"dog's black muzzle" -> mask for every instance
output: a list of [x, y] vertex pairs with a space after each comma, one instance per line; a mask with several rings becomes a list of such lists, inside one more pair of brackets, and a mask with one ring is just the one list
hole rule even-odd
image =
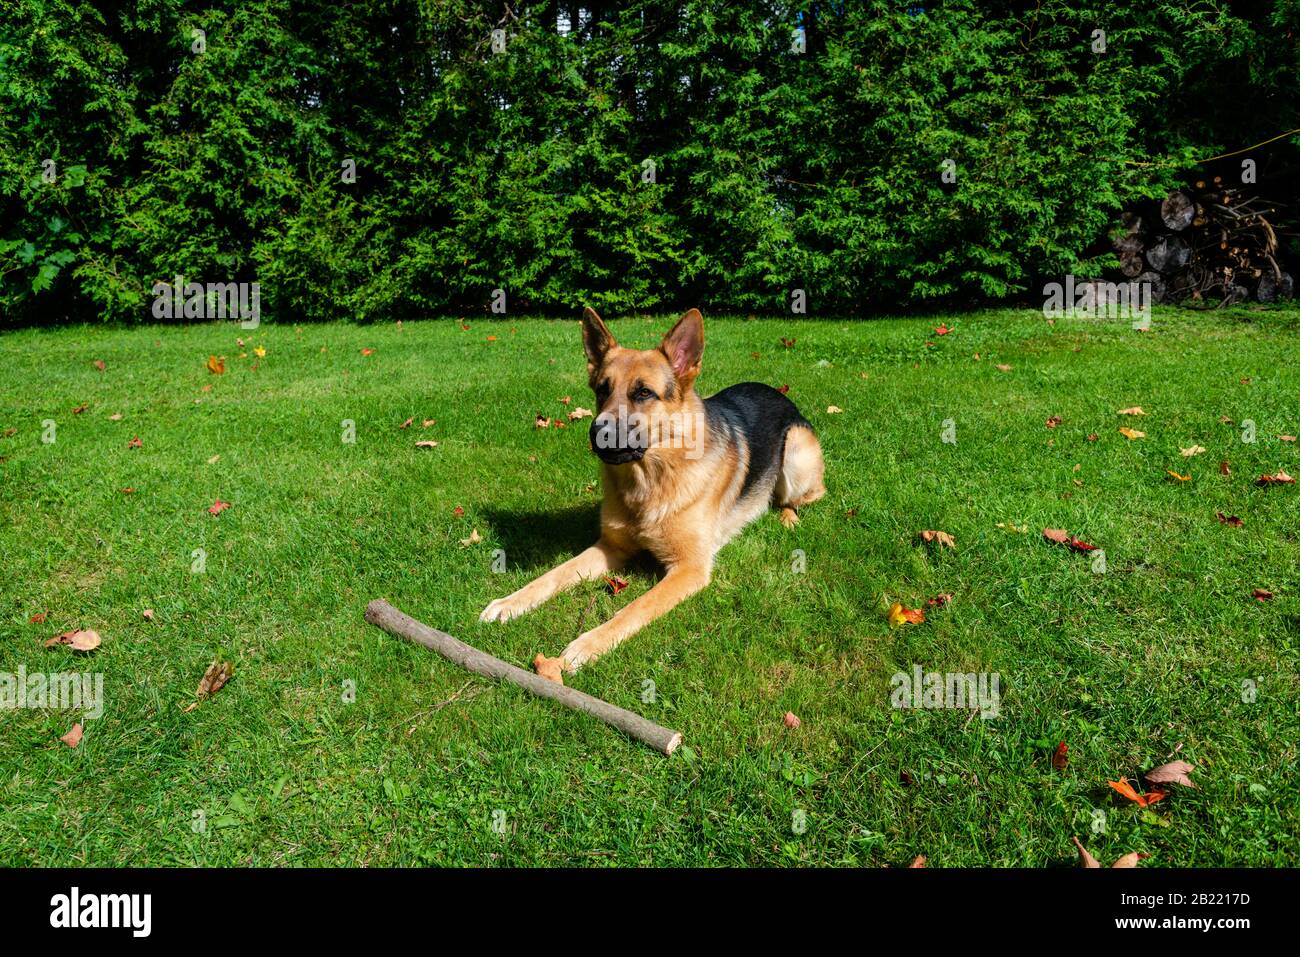
[[609, 464], [624, 464], [642, 460], [646, 450], [629, 433], [628, 429], [620, 427], [621, 420], [611, 415], [601, 415], [594, 420], [590, 428], [589, 435], [592, 449], [601, 460]]

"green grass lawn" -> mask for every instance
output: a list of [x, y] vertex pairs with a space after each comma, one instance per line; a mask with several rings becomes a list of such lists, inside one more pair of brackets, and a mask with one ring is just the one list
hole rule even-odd
[[[576, 321], [435, 321], [378, 326], [76, 328], [0, 335], [0, 672], [101, 672], [105, 707], [74, 750], [59, 741], [79, 716], [54, 709], [0, 710], [0, 865], [904, 865], [922, 853], [932, 866], [1074, 866], [1073, 834], [1106, 863], [1131, 850], [1152, 854], [1143, 866], [1299, 865], [1300, 487], [1256, 487], [1261, 473], [1300, 472], [1300, 406], [1300, 311], [1157, 312], [1153, 332], [1134, 332], [1125, 321], [1046, 320], [1030, 311], [869, 322], [708, 320], [703, 394], [745, 379], [783, 385], [822, 436], [829, 492], [789, 531], [770, 512], [720, 552], [711, 586], [568, 682], [683, 732], [685, 745], [669, 760], [584, 715], [474, 676], [363, 622], [364, 605], [376, 596], [513, 663], [551, 654], [654, 583], [653, 567], [633, 568], [620, 595], [592, 582], [507, 625], [480, 625], [479, 610], [595, 539], [599, 491], [585, 426], [536, 430], [533, 419], [590, 403]], [[998, 672], [1000, 714], [891, 708], [891, 676], [919, 665], [934, 672]], [[1177, 789], [1144, 811], [1107, 785], [1175, 755], [1196, 764], [1197, 790]], [[625, 345], [654, 345], [670, 317], [607, 319]], [[42, 642], [72, 627], [98, 630], [103, 645], [86, 655]], [[1105, 550], [1106, 563], [1042, 539], [1044, 527], [1062, 528]], [[206, 667], [230, 660], [235, 677], [189, 712]], [[889, 628], [887, 607], [927, 608], [926, 623]], [[918, 543], [922, 528], [952, 533], [952, 551]], [[1059, 741], [1069, 744], [1068, 767], [1051, 766]], [[227, 357], [223, 376], [206, 370], [210, 353]], [[506, 572], [493, 573], [493, 550], [505, 550]]]

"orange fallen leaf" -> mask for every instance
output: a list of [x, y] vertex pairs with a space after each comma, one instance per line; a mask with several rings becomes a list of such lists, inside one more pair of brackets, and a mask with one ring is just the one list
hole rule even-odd
[[1098, 441], [1099, 436], [1095, 433], [1090, 433], [1087, 437], [1087, 441], [1094, 442]]
[[1295, 442], [1297, 439], [1297, 437], [1293, 435], [1279, 435], [1278, 437], [1280, 441], [1289, 442]]
[[142, 448], [142, 440], [137, 436], [131, 439], [127, 444], [128, 449]]
[[30, 623], [36, 624], [45, 623], [48, 612], [40, 612], [31, 616]]
[[935, 334], [941, 336], [949, 334], [953, 330], [945, 325], [947, 324], [942, 324], [934, 330]]
[[922, 610], [907, 609], [901, 603], [895, 602], [889, 608], [887, 612], [887, 619], [890, 627], [898, 627], [904, 624], [919, 624], [925, 622], [925, 616]]
[[411, 426], [415, 420], [413, 416], [407, 419], [399, 425], [399, 429], [405, 429]]
[[1128, 439], [1133, 440], [1145, 437], [1146, 433], [1141, 431], [1132, 429], [1127, 427], [1121, 427], [1118, 431]]
[[105, 371], [106, 367], [105, 361], [96, 359], [93, 364], [100, 372]]
[[941, 545], [951, 548], [955, 548], [955, 540], [950, 534], [944, 531], [930, 530], [922, 530], [919, 534], [923, 541], [927, 544], [937, 542]]
[[228, 508], [231, 507], [231, 503], [225, 502], [218, 498], [207, 510], [211, 514], [216, 515]]
[[360, 354], [363, 356], [369, 356], [373, 354], [374, 348], [364, 347], [360, 349]]
[[793, 338], [788, 339], [784, 337], [781, 337], [781, 341], [782, 345], [786, 348], [792, 348], [795, 344], [797, 340]]
[[74, 414], [80, 414], [85, 412], [88, 407], [86, 404], [81, 404], [73, 409], [72, 412]]
[[464, 508], [460, 506], [455, 506], [453, 510], [453, 514], [458, 517], [463, 516], [465, 512]]
[[623, 590], [628, 587], [628, 582], [620, 577], [616, 576], [606, 576], [605, 580], [611, 590], [612, 594], [617, 595]]
[[101, 637], [96, 631], [86, 629], [66, 631], [47, 640], [44, 644], [47, 648], [56, 645], [66, 645], [77, 651], [88, 652], [99, 646], [101, 642]]
[[1275, 475], [1261, 475], [1256, 484], [1260, 486], [1266, 486], [1276, 484], [1295, 484], [1296, 480], [1280, 468]]
[[1118, 781], [1107, 781], [1110, 786], [1126, 798], [1136, 803], [1142, 807], [1146, 807], [1161, 800], [1166, 796], [1164, 792], [1154, 791], [1143, 794], [1138, 793], [1128, 782], [1128, 778], [1122, 778]]
[[784, 395], [789, 393], [790, 389], [791, 388], [789, 384], [784, 384], [779, 387], [777, 391]]
[[1185, 476], [1171, 470], [1166, 470], [1168, 475], [1181, 482], [1186, 482], [1191, 480], [1191, 474]]
[[64, 735], [59, 739], [70, 748], [74, 749], [78, 747], [83, 737], [83, 728], [80, 722], [74, 724], [72, 728]]
[[566, 406], [570, 404], [572, 400], [571, 396], [566, 395], [559, 400], [562, 404]]
[[1116, 413], [1120, 415], [1137, 416], [1144, 416], [1146, 414], [1140, 406], [1136, 406], [1120, 410]]
[[927, 599], [927, 605], [933, 607], [942, 607], [951, 602], [954, 597], [952, 593], [942, 593], [938, 595]]
[[215, 355], [210, 355], [207, 364], [207, 369], [214, 374], [224, 374], [225, 370], [225, 362], [224, 357], [218, 357]]

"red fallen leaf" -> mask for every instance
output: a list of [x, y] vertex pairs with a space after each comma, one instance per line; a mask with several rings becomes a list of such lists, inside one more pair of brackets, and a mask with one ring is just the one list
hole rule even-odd
[[415, 420], [413, 416], [402, 422], [398, 429], [405, 429], [411, 426]]
[[1066, 530], [1045, 528], [1042, 536], [1047, 540], [1057, 544], [1061, 544], [1081, 552], [1089, 552], [1098, 548], [1071, 535]]
[[1107, 781], [1109, 785], [1126, 798], [1136, 803], [1143, 808], [1162, 800], [1166, 795], [1162, 792], [1154, 791], [1143, 794], [1137, 793], [1128, 782], [1128, 778], [1122, 778], [1118, 781]]
[[1068, 764], [1068, 746], [1066, 742], [1062, 741], [1058, 745], [1051, 757], [1051, 763], [1053, 767], [1058, 770], [1064, 770]]
[[611, 590], [612, 594], [617, 595], [628, 586], [628, 582], [620, 577], [616, 576], [606, 576], [605, 579]]
[[365, 356], [369, 356], [373, 354], [374, 348], [364, 347], [360, 351], [361, 355]]
[[952, 593], [943, 593], [927, 599], [927, 605], [933, 607], [942, 607], [951, 602], [954, 597]]
[[1097, 546], [1085, 542], [1075, 537], [1071, 537], [1069, 544], [1075, 550], [1086, 553], [1097, 549]]
[[453, 510], [453, 514], [458, 517], [463, 516], [465, 512], [462, 506], [456, 506]]
[[131, 439], [127, 444], [127, 449], [142, 448], [142, 440], [137, 436]]
[[781, 341], [782, 345], [786, 348], [791, 348], [796, 344], [797, 339], [792, 338], [788, 339], [784, 337], [781, 337]]
[[567, 427], [567, 424], [563, 421], [559, 419], [556, 419], [551, 422], [553, 428], [561, 429]]
[[1252, 596], [1259, 601], [1263, 602], [1271, 600], [1274, 596], [1272, 592], [1268, 590], [1260, 588], [1257, 588], [1252, 590]]
[[1177, 760], [1152, 769], [1143, 776], [1150, 784], [1176, 784], [1195, 789], [1195, 785], [1188, 776], [1191, 771], [1195, 770], [1194, 766], [1185, 761]]
[[37, 624], [43, 623], [46, 621], [48, 613], [46, 612], [40, 612], [31, 616], [30, 623]]
[[1059, 415], [1055, 415], [1045, 421], [1046, 428], [1054, 429], [1064, 421]]
[[789, 393], [791, 387], [787, 384], [783, 384], [777, 391], [784, 395]]
[[1077, 837], [1072, 837], [1072, 841], [1078, 850], [1081, 866], [1087, 869], [1101, 868], [1101, 864], [1090, 854], [1078, 839]]
[[1231, 472], [1230, 465], [1228, 460], [1224, 460], [1220, 462], [1219, 467], [1220, 474], [1224, 476], [1230, 476]]
[[227, 508], [231, 507], [231, 503], [225, 502], [219, 499], [218, 499], [206, 510], [211, 514], [216, 515]]
[[921, 869], [926, 867], [926, 857], [923, 855], [918, 855], [909, 866], [909, 869]]
[[949, 334], [952, 330], [944, 324], [942, 324], [934, 330], [935, 334], [941, 336]]
[[78, 747], [83, 737], [83, 726], [78, 722], [64, 735], [59, 739], [69, 747], [74, 749]]
[[1280, 469], [1275, 475], [1261, 475], [1256, 484], [1260, 486], [1266, 486], [1274, 484], [1295, 484], [1296, 480], [1284, 471]]
[[104, 361], [96, 359], [93, 364], [100, 372], [105, 371], [106, 365]]
[[789, 729], [798, 729], [801, 725], [801, 720], [792, 712], [787, 711], [783, 717], [784, 726]]
[[74, 630], [65, 632], [48, 639], [44, 644], [46, 648], [56, 645], [67, 645], [76, 651], [91, 651], [100, 645], [101, 639], [97, 632], [88, 630]]
[[1225, 516], [1223, 512], [1219, 511], [1215, 513], [1219, 521], [1223, 524], [1233, 527], [1240, 527], [1244, 524], [1242, 519], [1238, 516], [1234, 515], [1230, 516]]

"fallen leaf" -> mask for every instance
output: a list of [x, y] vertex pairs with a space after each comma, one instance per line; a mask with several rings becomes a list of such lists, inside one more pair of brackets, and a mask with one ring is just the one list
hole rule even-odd
[[1046, 428], [1054, 429], [1063, 422], [1062, 417], [1055, 415], [1045, 421]]
[[1145, 807], [1162, 799], [1166, 796], [1163, 792], [1153, 791], [1143, 794], [1137, 793], [1128, 782], [1128, 778], [1122, 778], [1118, 781], [1107, 781], [1109, 785], [1126, 798], [1136, 803], [1140, 806]]
[[791, 388], [789, 384], [784, 384], [779, 387], [777, 391], [784, 395], [788, 394]]
[[231, 507], [231, 503], [225, 502], [218, 498], [207, 510], [209, 513], [214, 515], [218, 514], [227, 508]]
[[1133, 852], [1120, 857], [1112, 866], [1112, 868], [1133, 868], [1137, 867], [1139, 861], [1150, 857], [1150, 854], [1138, 852]]
[[360, 354], [363, 356], [369, 356], [373, 354], [374, 348], [364, 347], [360, 349]]
[[563, 685], [563, 657], [549, 658], [538, 652], [533, 661], [533, 668], [539, 676]]
[[1296, 436], [1290, 435], [1279, 435], [1278, 437], [1280, 441], [1289, 442], [1293, 442], [1297, 441]]
[[1191, 474], [1185, 476], [1171, 470], [1166, 470], [1167, 474], [1179, 481], [1186, 482], [1191, 480]]
[[93, 364], [100, 372], [105, 371], [106, 365], [104, 361], [96, 359]]
[[910, 864], [908, 869], [922, 869], [926, 867], [926, 857], [923, 855], [918, 855]]
[[793, 338], [788, 339], [784, 337], [781, 337], [781, 341], [782, 345], [786, 348], [792, 348], [795, 344], [797, 340]]
[[578, 420], [593, 416], [594, 413], [590, 410], [580, 407], [576, 407], [568, 413], [568, 417], [571, 421]]
[[132, 494], [136, 491], [134, 487], [124, 487], [120, 490], [122, 494]]
[[1252, 590], [1252, 596], [1259, 601], [1263, 602], [1271, 600], [1274, 596], [1272, 592], [1266, 589], [1258, 588]]
[[151, 621], [155, 621], [155, 613], [153, 609], [147, 608], [142, 612], [142, 616], [144, 620]]
[[497, 335], [489, 335], [486, 337], [486, 341], [492, 342], [497, 340]]
[[1118, 431], [1126, 437], [1131, 440], [1137, 439], [1145, 437], [1146, 433], [1126, 427], [1121, 427]]
[[99, 646], [101, 642], [100, 634], [92, 630], [72, 630], [60, 634], [47, 640], [44, 644], [47, 648], [56, 645], [66, 645], [77, 651], [88, 652]]
[[412, 425], [414, 421], [414, 417], [412, 416], [407, 419], [399, 425], [399, 429], [405, 429]]
[[82, 404], [72, 410], [72, 414], [80, 414], [85, 412], [88, 407], [86, 404]]
[[1230, 476], [1231, 472], [1230, 465], [1228, 460], [1222, 460], [1219, 465], [1220, 474], [1224, 476]]
[[1077, 837], [1072, 837], [1072, 841], [1078, 850], [1080, 863], [1082, 867], [1086, 869], [1101, 868], [1101, 864], [1090, 854], [1078, 839]]
[[1188, 776], [1190, 772], [1194, 770], [1194, 766], [1185, 761], [1177, 760], [1153, 769], [1142, 776], [1151, 784], [1174, 784], [1195, 789], [1195, 785]]
[[535, 428], [540, 429], [545, 429], [549, 427], [551, 420], [540, 413], [537, 413], [535, 420]]
[[1242, 519], [1235, 515], [1229, 516], [1225, 516], [1223, 512], [1219, 511], [1215, 513], [1219, 521], [1223, 524], [1233, 527], [1240, 527], [1244, 524]]
[[1052, 767], [1058, 770], [1064, 770], [1068, 765], [1068, 746], [1066, 742], [1062, 741], [1053, 752], [1051, 760]]
[[108, 417], [110, 421], [120, 421], [123, 417], [123, 413], [114, 413]]
[[628, 587], [628, 582], [620, 577], [616, 576], [606, 576], [604, 581], [609, 585], [612, 594], [617, 595], [623, 590]]
[[1234, 421], [1230, 416], [1222, 415], [1218, 421], [1222, 424], [1228, 424], [1230, 425], [1234, 423]]
[[83, 729], [82, 724], [78, 722], [64, 735], [59, 739], [69, 747], [74, 749], [78, 747], [83, 737]]
[[464, 508], [460, 506], [456, 506], [453, 510], [453, 514], [458, 517], [463, 516], [465, 512]]
[[127, 449], [142, 448], [142, 440], [137, 436], [131, 439], [127, 444]]
[[562, 404], [566, 406], [570, 404], [572, 400], [571, 396], [566, 395], [559, 400]]
[[480, 543], [482, 539], [475, 527], [468, 538], [460, 540], [461, 547], [468, 547], [472, 545]]
[[1180, 448], [1180, 451], [1183, 457], [1190, 457], [1201, 454], [1207, 451], [1204, 447], [1197, 445], [1193, 445], [1188, 448]]
[[1018, 526], [1012, 522], [1004, 523], [1000, 522], [996, 523], [996, 527], [1018, 534], [1023, 534], [1027, 532], [1028, 526]]
[[783, 717], [783, 723], [786, 728], [791, 729], [798, 729], [801, 725], [801, 721], [793, 712], [787, 711]]
[[947, 324], [942, 324], [934, 330], [935, 334], [941, 336], [948, 334], [953, 330], [945, 325]]
[[192, 703], [184, 709], [187, 713], [198, 707], [200, 701], [216, 694], [228, 681], [233, 675], [233, 665], [228, 662], [219, 663], [214, 662], [205, 672], [198, 685], [195, 694], [200, 700]]
[[919, 624], [925, 622], [925, 616], [923, 610], [914, 610], [905, 608], [901, 603], [895, 602], [889, 608], [887, 612], [887, 619], [890, 627], [898, 627], [904, 624]]
[[254, 354], [259, 358], [265, 357], [268, 351], [261, 345], [254, 347]]
[[1266, 486], [1274, 484], [1295, 484], [1296, 480], [1281, 469], [1274, 475], [1261, 475], [1256, 484], [1262, 486]]
[[1044, 528], [1043, 537], [1050, 542], [1065, 545], [1081, 552], [1088, 552], [1098, 548], [1073, 536], [1063, 529]]
[[30, 619], [29, 618], [30, 623], [36, 624], [45, 623], [48, 613], [46, 612], [42, 612], [32, 615]]
[[927, 605], [934, 607], [942, 607], [951, 602], [954, 597], [952, 593], [942, 593], [927, 600]]
[[1099, 436], [1095, 433], [1090, 433], [1087, 437], [1087, 441], [1094, 442], [1098, 441]]
[[440, 444], [435, 440], [419, 440], [414, 443], [416, 448], [435, 448]]
[[829, 414], [835, 414], [842, 413], [843, 409], [837, 406], [833, 405], [829, 405], [825, 411]]
[[919, 534], [923, 541], [927, 543], [932, 543], [937, 542], [941, 545], [951, 548], [955, 548], [955, 540], [950, 534], [944, 531], [928, 530], [922, 530]]
[[209, 372], [216, 374], [224, 374], [225, 370], [225, 364], [224, 357], [219, 358], [215, 355], [210, 355], [207, 365]]
[[1120, 415], [1139, 416], [1147, 415], [1139, 405], [1125, 409], [1120, 410], [1116, 413]]
[[1008, 372], [1012, 370], [1012, 366], [1008, 364], [998, 364], [995, 366], [999, 371]]

